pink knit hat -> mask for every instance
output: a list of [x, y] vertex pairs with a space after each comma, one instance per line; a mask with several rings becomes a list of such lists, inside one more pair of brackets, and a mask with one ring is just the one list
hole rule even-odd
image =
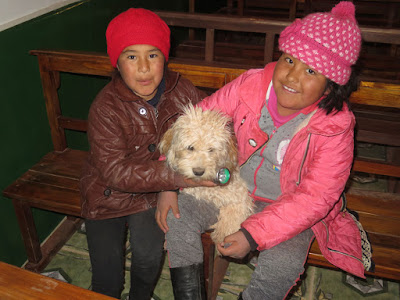
[[350, 78], [351, 70], [351, 66], [355, 64], [358, 58], [361, 47], [361, 33], [355, 18], [355, 8], [352, 2], [342, 1], [333, 8], [331, 12], [325, 13], [313, 13], [301, 19], [296, 20], [282, 31], [279, 38], [279, 49], [284, 52], [289, 54], [305, 63], [328, 78], [340, 85], [346, 84]]
[[131, 8], [115, 17], [109, 24], [106, 31], [107, 51], [112, 65], [116, 67], [119, 56], [124, 49], [129, 46], [139, 44], [145, 44], [157, 47], [163, 54], [166, 60], [168, 62], [170, 46], [170, 30], [166, 23], [156, 14], [148, 10], [140, 8]]

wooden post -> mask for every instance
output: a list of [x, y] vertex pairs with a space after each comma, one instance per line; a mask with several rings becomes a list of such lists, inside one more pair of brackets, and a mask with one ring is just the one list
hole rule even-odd
[[[189, 13], [194, 13], [195, 11], [195, 0], [189, 0]], [[189, 40], [195, 40], [195, 33], [194, 29], [190, 28], [189, 31]]]
[[65, 133], [63, 129], [59, 125], [59, 117], [61, 116], [61, 112], [58, 94], [58, 89], [60, 85], [60, 76], [59, 72], [55, 71], [50, 71], [50, 59], [46, 56], [38, 56], [40, 72], [42, 82], [43, 90], [43, 94], [45, 99], [48, 119], [50, 125], [51, 133], [54, 149], [56, 151], [62, 151], [66, 149], [67, 145]]
[[289, 10], [289, 20], [294, 20], [296, 18], [297, 4], [297, 0], [291, 0]]
[[264, 64], [266, 64], [272, 61], [273, 59], [273, 52], [275, 36], [273, 32], [267, 32], [265, 36], [264, 56]]
[[215, 34], [215, 29], [206, 28], [206, 36], [205, 55], [205, 61], [208, 62], [212, 62], [214, 59], [214, 48], [215, 38], [214, 40]]

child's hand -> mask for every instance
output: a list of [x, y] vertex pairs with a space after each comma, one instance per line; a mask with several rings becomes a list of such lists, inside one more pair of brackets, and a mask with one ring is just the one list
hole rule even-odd
[[217, 248], [220, 253], [224, 256], [231, 256], [229, 257], [240, 259], [244, 257], [250, 252], [251, 248], [249, 243], [247, 239], [244, 234], [240, 231], [238, 231], [226, 237], [225, 236], [224, 242], [221, 243], [217, 245]]
[[163, 191], [158, 194], [158, 199], [156, 211], [155, 215], [156, 221], [161, 230], [165, 233], [169, 230], [169, 228], [167, 224], [167, 215], [170, 209], [172, 209], [172, 212], [176, 218], [180, 218], [178, 203], [178, 197], [176, 192], [172, 191]]

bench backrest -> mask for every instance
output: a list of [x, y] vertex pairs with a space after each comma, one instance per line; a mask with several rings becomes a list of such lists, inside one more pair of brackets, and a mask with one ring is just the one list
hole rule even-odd
[[[181, 27], [193, 29], [205, 29], [206, 33], [205, 44], [205, 62], [214, 62], [215, 39], [216, 31], [246, 32], [257, 33], [265, 33], [264, 54], [264, 64], [273, 61], [274, 48], [276, 45], [276, 38], [284, 28], [291, 24], [291, 21], [281, 20], [276, 20], [257, 17], [240, 17], [232, 15], [211, 14], [162, 11], [155, 11], [170, 27]], [[394, 45], [400, 45], [400, 29], [360, 26], [362, 37], [365, 42], [389, 44]]]
[[[79, 74], [103, 76], [110, 76], [114, 70], [109, 61], [108, 57], [104, 54], [85, 52], [63, 51], [32, 50], [30, 53], [38, 58], [43, 90], [54, 149], [56, 151], [63, 151], [68, 147], [66, 137], [65, 130], [86, 131], [87, 127], [87, 120], [65, 116], [62, 114], [58, 92], [60, 85], [60, 72]], [[217, 89], [236, 78], [247, 70], [243, 69], [221, 67], [214, 64], [209, 64], [202, 62], [192, 62], [190, 63], [172, 59], [169, 63], [169, 68], [180, 73], [183, 76], [191, 80], [195, 86], [203, 88], [213, 89]], [[359, 105], [375, 106], [398, 109], [400, 108], [400, 85], [384, 83], [368, 82], [362, 82], [359, 90], [352, 95], [350, 101]], [[356, 160], [354, 167], [355, 171], [368, 172], [372, 170], [377, 174], [399, 177], [400, 171], [400, 166], [390, 166], [379, 163], [373, 163]]]
[[[55, 151], [62, 151], [68, 147], [65, 132], [66, 130], [86, 131], [87, 127], [87, 121], [82, 119], [75, 118], [63, 115], [60, 104], [58, 92], [60, 85], [60, 73], [64, 72], [75, 74], [102, 76], [111, 76], [114, 70], [105, 54], [86, 52], [64, 51], [33, 50], [29, 53], [38, 57], [39, 67], [42, 83], [48, 118], [50, 126], [52, 139]], [[195, 86], [211, 89], [217, 89], [239, 76], [246, 69], [239, 69], [202, 65], [178, 63], [172, 61], [169, 64], [170, 69], [179, 72], [185, 77], [191, 80]]]

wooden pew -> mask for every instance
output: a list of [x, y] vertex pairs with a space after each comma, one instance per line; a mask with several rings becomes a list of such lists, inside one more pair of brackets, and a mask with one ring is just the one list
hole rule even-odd
[[0, 299], [5, 300], [58, 300], [62, 299], [81, 300], [111, 300], [115, 298], [96, 293], [92, 291], [85, 289], [48, 277], [14, 266], [1, 262], [0, 263]]
[[[267, 63], [276, 60], [279, 55], [277, 44], [277, 38], [280, 33], [292, 21], [275, 19], [270, 19], [255, 17], [241, 17], [230, 15], [160, 11], [155, 12], [171, 27], [186, 28], [190, 30], [190, 38], [171, 50], [177, 58], [181, 58], [201, 60], [210, 63], [217, 62], [229, 67], [235, 66], [237, 68], [261, 67]], [[383, 80], [392, 80], [400, 82], [400, 59], [398, 51], [400, 47], [400, 29], [360, 26], [363, 40], [363, 50], [360, 57], [360, 64], [362, 64], [362, 72], [365, 79], [372, 78], [371, 81]], [[194, 30], [200, 35], [206, 35], [194, 40]]]
[[[215, 13], [224, 14], [231, 14], [240, 16], [255, 17], [259, 17], [271, 19], [285, 19], [294, 20], [296, 17], [301, 18], [311, 13], [316, 12], [330, 11], [339, 1], [333, 0], [283, 0], [279, 1], [273, 0], [237, 0], [234, 5], [233, 0], [227, 0], [225, 6], [219, 8]], [[400, 0], [352, 0], [356, 7], [356, 16], [359, 23], [363, 25], [371, 25], [380, 27], [397, 28], [400, 26]], [[189, 12], [195, 12], [195, 0], [189, 0]]]
[[[42, 270], [80, 224], [80, 198], [78, 184], [81, 167], [86, 156], [86, 151], [70, 148], [66, 139], [65, 130], [86, 132], [87, 120], [62, 115], [58, 92], [61, 82], [60, 73], [80, 74], [94, 76], [109, 76], [114, 71], [106, 55], [86, 52], [33, 50], [31, 54], [37, 56], [54, 149], [46, 155], [36, 164], [3, 191], [3, 195], [12, 199], [28, 258], [27, 269], [35, 271]], [[358, 212], [361, 220], [373, 243], [376, 272], [369, 275], [400, 281], [400, 194], [358, 190], [350, 187], [347, 194], [349, 208]], [[399, 121], [400, 97], [400, 85], [369, 82], [363, 82], [359, 91], [353, 94], [351, 102], [357, 105], [379, 107], [385, 109], [393, 109], [397, 117], [391, 124], [395, 128], [382, 141], [388, 141], [390, 145], [399, 146], [400, 125]], [[169, 67], [192, 81], [197, 87], [215, 90], [238, 77], [245, 69], [221, 67], [214, 64], [184, 63], [171, 59]], [[44, 243], [40, 246], [31, 208], [37, 208], [67, 215], [66, 219]], [[391, 162], [369, 160], [356, 158], [353, 170], [398, 178], [400, 177], [400, 166]], [[213, 245], [208, 236], [203, 234], [205, 249], [205, 268], [208, 285], [209, 298], [218, 289], [222, 275], [218, 273], [219, 269], [213, 271], [214, 259]], [[334, 268], [320, 254], [317, 244], [315, 242], [308, 257], [308, 264]], [[381, 143], [380, 135], [385, 129], [365, 126], [366, 128], [359, 127], [359, 132], [363, 132], [357, 140], [362, 141], [368, 137], [368, 142], [374, 141], [374, 133], [377, 138], [377, 142]]]

